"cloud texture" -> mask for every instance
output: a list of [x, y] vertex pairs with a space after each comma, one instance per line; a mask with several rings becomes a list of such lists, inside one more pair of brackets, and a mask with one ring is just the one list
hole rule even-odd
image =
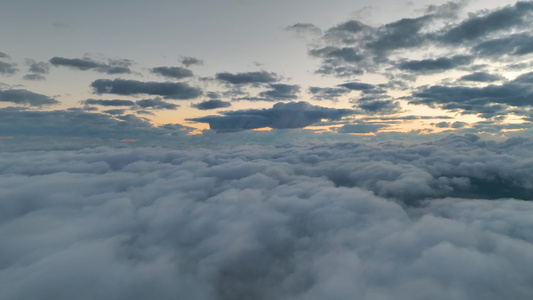
[[0, 241], [0, 298], [8, 299], [217, 299], [530, 299], [533, 294], [533, 233], [533, 209], [532, 198], [532, 139], [513, 139], [500, 143], [481, 141], [474, 136], [452, 136], [445, 139], [425, 144], [379, 144], [339, 143], [302, 146], [241, 146], [228, 149], [92, 148], [70, 151], [4, 152], [0, 157]]

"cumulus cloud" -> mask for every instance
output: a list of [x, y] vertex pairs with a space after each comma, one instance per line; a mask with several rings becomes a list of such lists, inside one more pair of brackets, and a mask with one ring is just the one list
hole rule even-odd
[[203, 60], [194, 57], [186, 56], [185, 57], [181, 57], [180, 62], [187, 67], [191, 66], [192, 65], [203, 65]]
[[256, 72], [234, 73], [236, 74], [225, 72], [215, 74], [217, 79], [223, 82], [238, 85], [250, 84], [253, 85], [268, 83], [272, 83], [279, 80], [278, 76], [276, 73], [264, 71]]
[[416, 60], [404, 61], [399, 63], [398, 68], [401, 70], [417, 73], [431, 73], [440, 72], [453, 69], [462, 66], [471, 64], [474, 59], [472, 56], [461, 55], [457, 55], [450, 58], [444, 57], [433, 59]]
[[313, 99], [320, 100], [336, 100], [340, 97], [350, 92], [350, 90], [346, 88], [342, 87], [332, 88], [325, 88], [312, 86], [307, 90], [313, 95]]
[[105, 93], [123, 95], [130, 95], [145, 94], [162, 96], [167, 99], [193, 99], [203, 94], [200, 88], [192, 87], [186, 83], [180, 82], [143, 82], [134, 80], [116, 79], [112, 80], [106, 79], [99, 79], [92, 82], [91, 85], [96, 93], [100, 94]]
[[9, 63], [3, 62], [0, 61], [0, 73], [3, 74], [10, 75], [15, 73], [19, 70], [16, 68], [16, 64]]
[[114, 106], [131, 106], [135, 104], [133, 101], [129, 100], [113, 99], [113, 100], [93, 99], [87, 99], [81, 102], [84, 104], [89, 105]]
[[309, 23], [298, 23], [285, 27], [285, 30], [294, 34], [295, 36], [300, 37], [305, 37], [309, 35], [313, 35], [318, 36], [322, 34], [322, 30], [313, 24]]
[[47, 96], [22, 89], [12, 89], [8, 90], [0, 90], [0, 102], [8, 102], [18, 104], [33, 106], [38, 106], [58, 104], [60, 102], [56, 100]]
[[496, 113], [500, 112], [504, 113], [506, 106], [521, 107], [531, 107], [533, 99], [533, 91], [532, 87], [533, 79], [532, 73], [526, 73], [519, 76], [510, 82], [506, 82], [500, 85], [490, 85], [482, 87], [447, 86], [439, 85], [423, 87], [413, 93], [411, 97], [410, 103], [415, 104], [425, 104], [431, 106], [437, 106], [447, 110], [462, 111], [466, 113]]
[[231, 106], [231, 102], [224, 101], [217, 99], [210, 99], [212, 100], [207, 100], [199, 103], [193, 104], [191, 106], [200, 110], [209, 110], [213, 109], [230, 107]]
[[[4, 108], [0, 110], [0, 136], [34, 136], [57, 137], [77, 137], [100, 138], [141, 138], [150, 139], [159, 137], [164, 135], [176, 133], [160, 127], [155, 127], [146, 119], [137, 117], [133, 115], [126, 115], [115, 118], [105, 114], [88, 112], [84, 109], [78, 109], [47, 111], [38, 111], [28, 110], [21, 108]], [[121, 115], [125, 113], [125, 109], [113, 109], [104, 111], [108, 114], [115, 115]]]
[[277, 83], [278, 84], [269, 84], [268, 86], [270, 89], [259, 93], [260, 99], [268, 101], [293, 100], [297, 98], [301, 88], [297, 85], [293, 85]]
[[49, 62], [55, 66], [64, 66], [83, 71], [88, 70], [92, 70], [96, 71], [100, 73], [113, 74], [126, 74], [131, 73], [129, 66], [133, 63], [129, 60], [109, 60], [109, 63], [104, 63], [95, 61], [89, 58], [75, 58], [53, 57]]
[[135, 102], [136, 105], [142, 108], [161, 109], [169, 109], [171, 110], [176, 109], [180, 106], [175, 104], [164, 101], [162, 98], [158, 97], [151, 99], [145, 99], [139, 100]]
[[179, 67], [156, 67], [151, 69], [151, 72], [168, 78], [181, 79], [193, 76], [193, 72], [190, 70], [185, 68]]
[[280, 129], [295, 128], [302, 128], [319, 122], [323, 119], [338, 120], [343, 117], [355, 113], [351, 110], [347, 109], [336, 109], [310, 105], [308, 102], [276, 103], [272, 108], [259, 110], [255, 109], [224, 112], [222, 116], [211, 116], [189, 119], [191, 121], [204, 123], [208, 123], [211, 129], [220, 132], [226, 132], [246, 130], [267, 127]]
[[499, 81], [504, 79], [502, 76], [485, 72], [476, 72], [471, 74], [465, 75], [460, 78], [460, 80], [464, 81], [485, 82], [490, 82]]
[[[355, 295], [360, 299], [529, 299], [533, 293], [533, 236], [531, 232], [533, 207], [531, 196], [531, 139], [515, 139], [500, 143], [481, 141], [472, 136], [454, 136], [436, 142], [420, 144], [383, 144], [337, 143], [300, 146], [240, 146], [228, 149], [176, 149], [131, 147], [116, 149], [104, 147], [67, 151], [4, 152], [0, 157], [2, 199], [0, 213], [0, 274], [4, 284], [0, 292], [3, 299], [95, 299], [174, 299], [177, 295], [191, 299], [352, 299]], [[417, 206], [406, 205], [411, 199], [422, 199]]]

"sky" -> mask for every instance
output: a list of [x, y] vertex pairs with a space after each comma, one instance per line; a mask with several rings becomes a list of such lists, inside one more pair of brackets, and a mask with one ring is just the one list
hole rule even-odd
[[533, 299], [533, 28], [533, 1], [406, 1], [230, 0], [180, 1], [96, 0], [0, 1], [0, 300], [143, 299], [242, 300], [246, 299], [313, 300], [323, 299], [402, 300]]
[[[0, 34], [3, 38], [0, 57], [0, 113], [26, 124], [39, 117], [51, 129], [45, 133], [40, 126], [31, 129], [13, 126], [0, 132], [2, 136], [62, 135], [66, 124], [54, 123], [62, 115], [76, 123], [116, 122], [126, 127], [142, 123], [155, 129], [171, 123], [194, 134], [279, 129], [307, 129], [313, 132], [376, 136], [380, 134], [409, 133], [413, 135], [447, 133], [474, 133], [505, 137], [514, 132], [531, 133], [532, 69], [531, 2], [499, 1], [330, 1], [166, 1], [33, 1], [24, 0], [4, 6], [0, 14]], [[70, 130], [72, 136], [99, 135], [96, 130]]]

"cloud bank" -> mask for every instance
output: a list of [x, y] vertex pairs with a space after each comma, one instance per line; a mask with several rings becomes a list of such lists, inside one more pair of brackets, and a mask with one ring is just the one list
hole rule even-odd
[[0, 240], [1, 299], [174, 299], [178, 296], [189, 299], [389, 299], [530, 299], [533, 291], [533, 236], [531, 232], [533, 204], [531, 169], [533, 139], [512, 139], [501, 143], [482, 141], [473, 136], [451, 136], [445, 139], [425, 144], [381, 144], [337, 143], [300, 146], [241, 146], [228, 149], [90, 148], [73, 151], [4, 152], [0, 157]]

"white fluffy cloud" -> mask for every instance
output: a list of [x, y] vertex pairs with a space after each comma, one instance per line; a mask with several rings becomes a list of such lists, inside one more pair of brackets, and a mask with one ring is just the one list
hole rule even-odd
[[[380, 144], [339, 143], [276, 147], [243, 146], [224, 149], [112, 148], [87, 148], [82, 150], [5, 152], [0, 157], [0, 241], [0, 299], [388, 299], [530, 299], [533, 294], [533, 213], [531, 176], [533, 139], [515, 139], [500, 143], [479, 141], [473, 136], [457, 136], [426, 144]], [[498, 194], [491, 195], [490, 186], [498, 188]]]

